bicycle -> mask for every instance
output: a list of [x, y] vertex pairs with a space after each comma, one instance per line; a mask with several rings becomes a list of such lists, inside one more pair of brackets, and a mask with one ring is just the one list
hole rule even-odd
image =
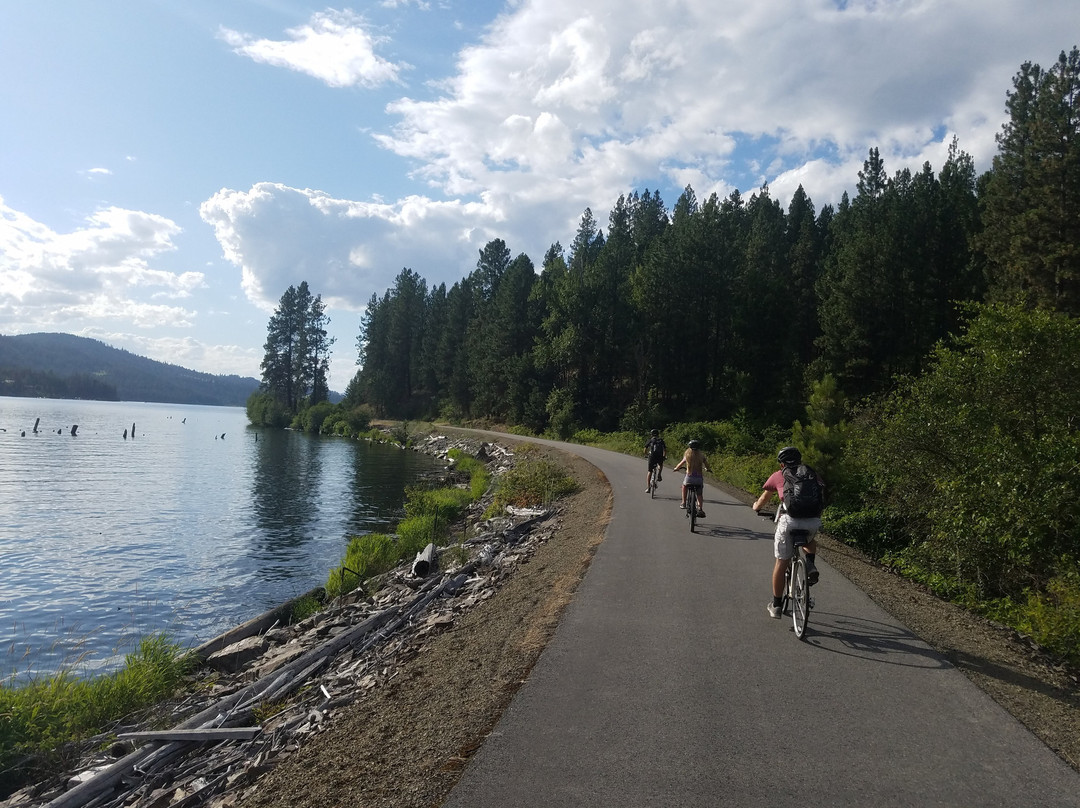
[[703, 491], [703, 485], [696, 485], [692, 484], [686, 486], [686, 515], [689, 521], [690, 532], [694, 533], [698, 517], [701, 515], [697, 505], [698, 497]]
[[655, 498], [655, 493], [658, 486], [659, 477], [661, 468], [660, 464], [656, 464], [650, 471], [649, 476], [649, 490], [651, 498]]
[[[793, 545], [793, 553], [786, 570], [781, 612], [790, 611], [792, 617], [794, 633], [799, 640], [804, 638], [810, 613], [814, 604], [809, 589], [808, 572], [804, 548], [812, 538], [813, 531], [805, 529], [789, 528], [788, 533]], [[783, 510], [779, 504], [772, 521], [778, 522]]]

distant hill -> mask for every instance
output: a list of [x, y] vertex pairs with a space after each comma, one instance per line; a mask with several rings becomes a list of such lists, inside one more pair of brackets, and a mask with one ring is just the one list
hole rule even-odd
[[244, 406], [250, 394], [258, 388], [259, 380], [250, 377], [208, 374], [138, 356], [125, 350], [111, 347], [97, 340], [58, 333], [37, 333], [0, 337], [0, 395], [85, 398], [204, 405]]

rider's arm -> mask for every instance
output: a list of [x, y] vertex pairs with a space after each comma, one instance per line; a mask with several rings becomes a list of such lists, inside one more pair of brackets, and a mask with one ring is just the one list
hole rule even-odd
[[764, 490], [751, 508], [756, 512], [763, 506], [766, 504], [771, 497], [773, 493], [771, 490]]

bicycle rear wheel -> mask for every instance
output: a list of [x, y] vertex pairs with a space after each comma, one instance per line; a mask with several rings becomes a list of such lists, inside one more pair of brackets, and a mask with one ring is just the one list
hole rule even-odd
[[697, 501], [697, 490], [695, 486], [688, 486], [687, 491], [687, 511], [689, 518], [690, 532], [695, 532], [696, 523], [698, 514]]
[[658, 475], [657, 467], [654, 467], [650, 474], [650, 497], [655, 499], [655, 493], [657, 486], [657, 473]]
[[800, 639], [804, 637], [807, 626], [810, 608], [809, 585], [807, 579], [807, 570], [805, 561], [800, 553], [792, 559], [790, 575], [790, 600], [794, 631], [796, 635]]

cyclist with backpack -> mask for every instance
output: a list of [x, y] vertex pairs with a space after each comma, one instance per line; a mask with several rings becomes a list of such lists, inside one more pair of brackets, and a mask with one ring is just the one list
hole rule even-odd
[[824, 482], [812, 468], [802, 463], [801, 452], [795, 447], [788, 446], [778, 452], [780, 468], [767, 479], [763, 486], [763, 492], [752, 506], [755, 513], [770, 500], [774, 493], [779, 497], [781, 510], [774, 535], [774, 551], [775, 561], [772, 576], [772, 601], [768, 607], [769, 617], [780, 618], [786, 570], [795, 550], [788, 532], [793, 529], [810, 531], [811, 540], [804, 547], [807, 565], [807, 582], [812, 585], [818, 581], [819, 573], [815, 565], [816, 543], [813, 537], [821, 526], [821, 516], [824, 506]]
[[651, 474], [654, 468], [657, 468], [657, 482], [662, 481], [662, 471], [663, 463], [666, 458], [666, 446], [665, 442], [657, 429], [652, 429], [650, 436], [645, 445], [645, 453], [648, 459], [647, 468], [647, 484], [646, 493], [651, 493]]

